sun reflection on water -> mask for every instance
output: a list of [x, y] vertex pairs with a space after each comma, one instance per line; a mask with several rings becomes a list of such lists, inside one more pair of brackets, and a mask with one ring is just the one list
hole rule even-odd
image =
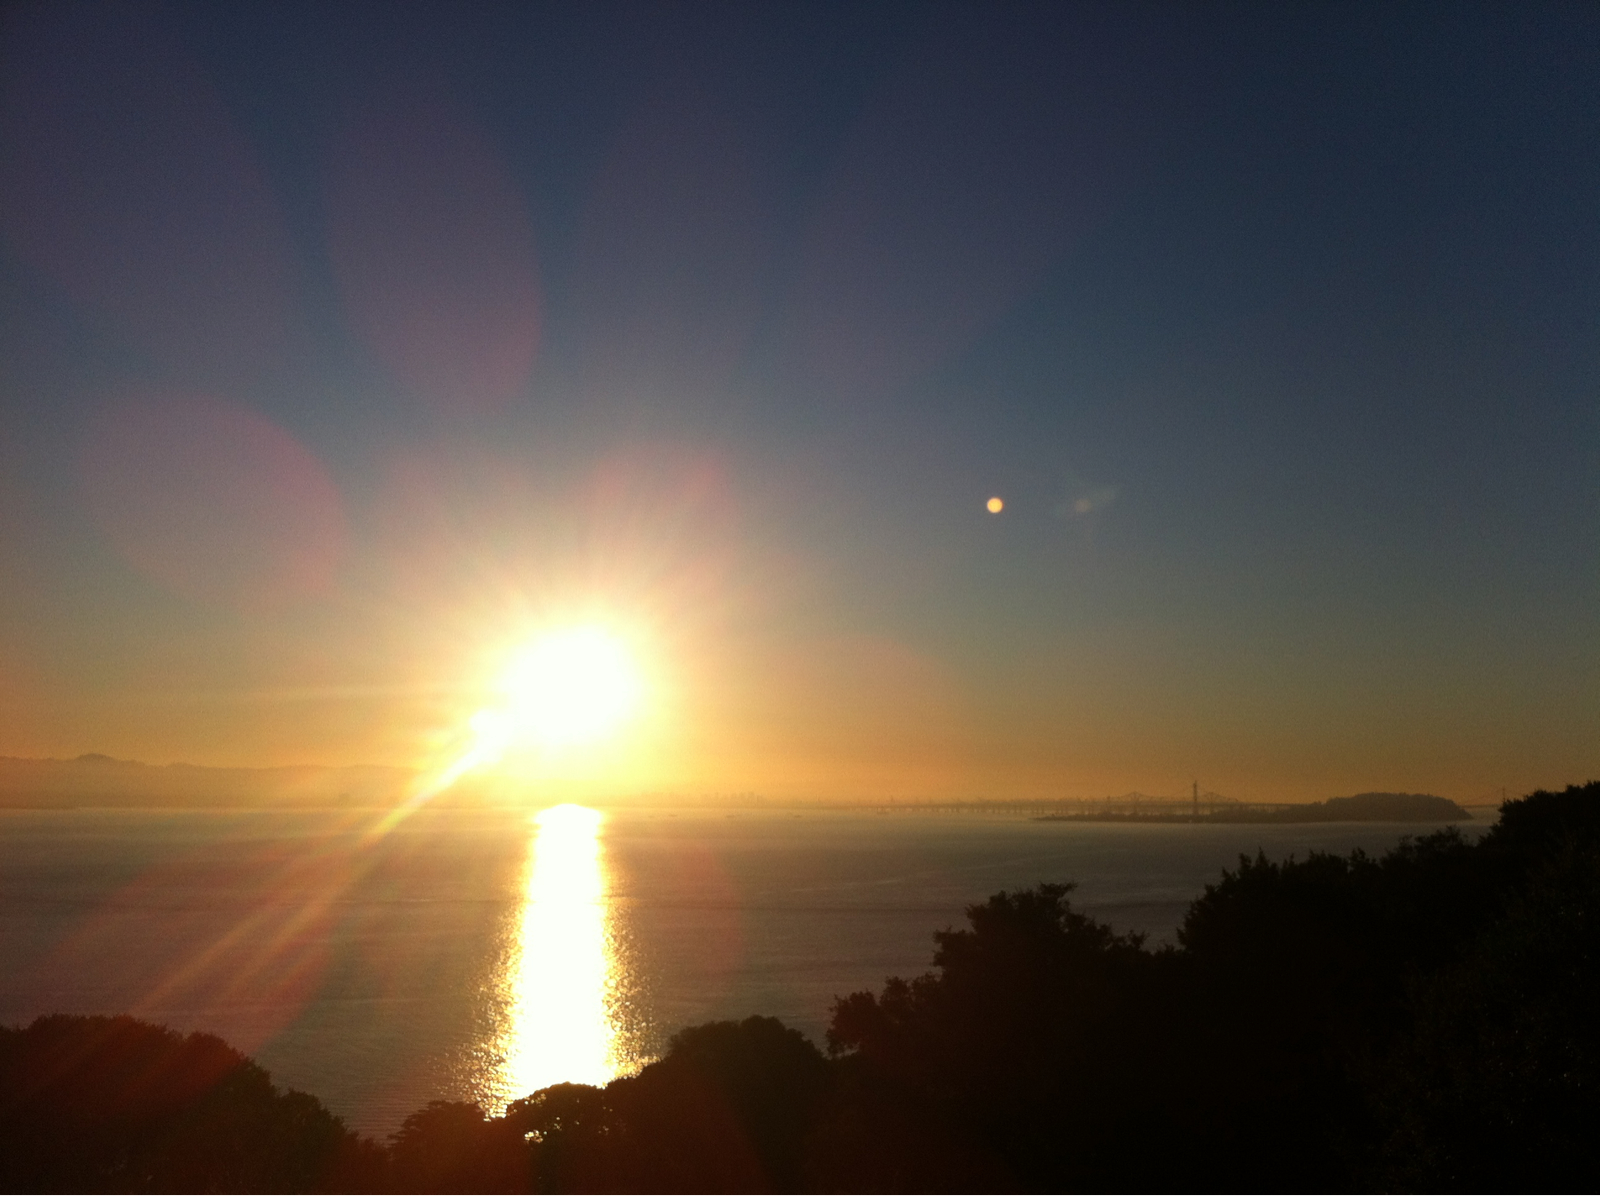
[[560, 1081], [602, 1085], [625, 1069], [613, 1010], [617, 985], [617, 968], [606, 899], [606, 878], [600, 838], [603, 814], [568, 803], [538, 813], [515, 942], [500, 981], [507, 1018], [502, 1037], [502, 1064], [493, 1095], [498, 1106]]

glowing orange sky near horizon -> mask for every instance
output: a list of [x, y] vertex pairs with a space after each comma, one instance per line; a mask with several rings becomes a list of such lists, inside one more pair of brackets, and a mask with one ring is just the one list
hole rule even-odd
[[[653, 675], [651, 696], [622, 735], [554, 761], [522, 755], [473, 778], [546, 800], [650, 793], [759, 792], [778, 798], [990, 797], [1091, 796], [1125, 792], [1178, 793], [1196, 776], [1204, 788], [1246, 798], [1310, 799], [1380, 787], [1479, 798], [1500, 775], [1513, 790], [1566, 783], [1558, 751], [1533, 771], [1523, 750], [1487, 731], [1470, 753], [1443, 710], [1394, 729], [1375, 711], [1353, 710], [1351, 686], [1330, 686], [1319, 707], [1273, 708], [1278, 685], [1227, 695], [1227, 702], [1194, 703], [1181, 684], [1159, 685], [1120, 672], [1131, 658], [1159, 677], [1162, 651], [1128, 627], [1116, 641], [1087, 646], [1053, 636], [983, 661], [945, 659], [890, 636], [794, 634], [780, 605], [767, 629], [727, 615], [655, 626], [642, 638]], [[435, 772], [459, 757], [470, 717], [492, 698], [492, 670], [457, 623], [400, 618], [367, 625], [361, 638], [348, 622], [315, 632], [297, 620], [228, 625], [221, 659], [207, 651], [224, 631], [197, 619], [125, 653], [117, 669], [88, 678], [36, 678], [29, 697], [56, 692], [50, 701], [22, 701], [16, 671], [8, 673], [6, 754], [66, 757], [93, 750], [129, 758], [222, 765], [390, 763]]]
[[[596, 624], [624, 629], [649, 679], [649, 695], [617, 738], [553, 756], [513, 752], [473, 782], [542, 801], [658, 793], [759, 792], [778, 798], [1035, 797], [1184, 792], [1191, 780], [1232, 797], [1299, 800], [1373, 789], [1428, 791], [1466, 799], [1583, 779], [1588, 740], [1558, 720], [1540, 721], [1540, 704], [1472, 684], [1467, 663], [1410, 672], [1403, 652], [1385, 669], [1351, 653], [1335, 628], [1280, 659], [1245, 656], [1201, 630], [1134, 613], [1091, 628], [974, 614], [959, 634], [910, 627], [863, 632], [845, 618], [860, 585], [839, 563], [780, 550], [740, 530], [738, 489], [715, 458], [678, 449], [634, 451], [603, 460], [569, 498], [552, 498], [527, 471], [494, 454], [396, 458], [402, 488], [384, 492], [354, 521], [364, 534], [336, 587], [277, 608], [240, 610], [167, 589], [107, 551], [86, 559], [81, 603], [12, 620], [0, 639], [0, 753], [35, 758], [101, 752], [124, 758], [229, 766], [389, 764], [437, 775], [463, 757], [473, 715], [494, 705], [508, 656], [540, 629]], [[538, 525], [562, 519], [585, 530], [575, 543], [554, 541]], [[983, 529], [1007, 527], [982, 509], [972, 502]], [[929, 586], [945, 565], [929, 561]]]
[[[474, 715], [493, 706], [508, 654], [542, 628], [596, 624], [625, 629], [649, 674], [649, 697], [618, 739], [553, 757], [513, 752], [493, 768], [463, 769], [479, 787], [565, 800], [647, 793], [760, 792], [783, 798], [1041, 797], [1183, 792], [1191, 780], [1232, 797], [1306, 799], [1372, 789], [1431, 791], [1468, 799], [1582, 778], [1590, 741], [1574, 721], [1540, 717], [1548, 702], [1475, 684], [1472, 662], [1402, 644], [1380, 659], [1350, 649], [1356, 626], [1293, 630], [1281, 658], [1243, 652], [1213, 627], [1137, 610], [1090, 625], [976, 609], [955, 628], [917, 626], [913, 606], [871, 631], [857, 613], [870, 567], [784, 546], [745, 526], [753, 487], [715, 454], [678, 445], [638, 445], [548, 481], [529, 465], [489, 449], [395, 452], [367, 504], [351, 506], [345, 561], [315, 589], [264, 605], [232, 604], [233, 587], [265, 568], [302, 568], [278, 541], [234, 537], [235, 555], [219, 559], [121, 552], [114, 537], [79, 561], [76, 606], [23, 598], [0, 641], [1, 754], [38, 757], [100, 752], [126, 758], [235, 766], [392, 764], [437, 777], [462, 760]], [[931, 551], [899, 585], [907, 592], [947, 588], [954, 564]], [[127, 475], [135, 491], [116, 526], [137, 529], [140, 509], [173, 518], [145, 489], [160, 481], [160, 472]], [[986, 512], [980, 491], [968, 537], [1009, 534], [1030, 512], [1006, 503], [1004, 521]], [[201, 430], [249, 439], [256, 425], [224, 414]], [[232, 518], [214, 506], [183, 518]]]

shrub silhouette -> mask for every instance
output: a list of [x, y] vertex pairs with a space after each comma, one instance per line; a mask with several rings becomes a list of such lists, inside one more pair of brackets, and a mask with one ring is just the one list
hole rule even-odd
[[578, 1084], [558, 1084], [511, 1103], [502, 1117], [488, 1117], [477, 1105], [437, 1101], [409, 1117], [390, 1142], [390, 1180], [397, 1191], [654, 1191], [734, 1192], [798, 1190], [808, 1136], [830, 1084], [830, 1069], [822, 1053], [801, 1034], [770, 1018], [752, 1017], [740, 1022], [715, 1022], [687, 1029], [674, 1037], [665, 1056], [636, 1075], [615, 1080], [602, 1089]]
[[533, 1137], [541, 1190], [710, 1191], [786, 1191], [798, 1189], [806, 1140], [829, 1083], [829, 1066], [819, 1050], [799, 1033], [770, 1018], [752, 1017], [740, 1022], [715, 1022], [687, 1029], [674, 1037], [665, 1056], [633, 1076], [614, 1081], [602, 1090], [567, 1084], [542, 1091], [508, 1109], [506, 1118]]
[[950, 1190], [1005, 1183], [1021, 1189], [1199, 1187], [1269, 1190], [1496, 1184], [1564, 1188], [1598, 1178], [1584, 1131], [1600, 1113], [1594, 1011], [1600, 992], [1600, 784], [1508, 802], [1499, 825], [1475, 845], [1452, 829], [1405, 843], [1380, 859], [1319, 853], [1282, 862], [1246, 857], [1191, 905], [1175, 950], [1153, 952], [1072, 910], [1063, 885], [998, 896], [967, 911], [971, 929], [938, 934], [934, 973], [838, 1001], [828, 1037], [842, 1076], [823, 1136], [836, 1155], [824, 1172], [835, 1186]]
[[[649, 1150], [654, 1174], [666, 1190], [797, 1190], [806, 1138], [829, 1083], [829, 1071], [823, 1054], [805, 1036], [770, 1017], [750, 1017], [741, 1022], [717, 1022], [687, 1029], [674, 1037], [664, 1058], [633, 1078], [617, 1083], [619, 1107], [637, 1143]], [[708, 1174], [707, 1157], [720, 1155], [729, 1168]]]
[[[836, 1004], [827, 1041], [835, 1053], [849, 1052], [850, 1107], [834, 1118], [835, 1150], [845, 1149], [849, 1125], [887, 1116], [895, 1131], [871, 1136], [861, 1147], [880, 1153], [899, 1150], [904, 1179], [919, 1186], [963, 1186], [982, 1177], [1047, 1187], [1098, 1183], [1113, 1163], [1102, 1146], [1119, 1136], [1112, 1123], [1124, 1116], [1128, 1075], [1142, 1072], [1150, 1044], [1141, 1012], [1166, 961], [1143, 950], [1141, 936], [1121, 936], [1070, 908], [1070, 885], [1044, 885], [1021, 893], [1001, 893], [967, 911], [971, 929], [939, 932], [934, 962], [937, 971], [911, 981], [890, 980], [881, 994], [855, 993]], [[939, 1140], [940, 1174], [920, 1174], [932, 1138]]]
[[51, 1016], [39, 1019], [25, 1029], [0, 1029], [0, 1186], [10, 1191], [262, 1191], [366, 1190], [383, 1183], [380, 1154], [360, 1141], [310, 1095], [276, 1090], [265, 1071], [212, 1035], [177, 1033], [128, 1018]]
[[[1490, 852], [1503, 850], [1530, 862], [1526, 884], [1515, 889], [1504, 912], [1478, 936], [1458, 963], [1418, 979], [1413, 991], [1414, 1033], [1380, 1075], [1388, 1128], [1381, 1178], [1390, 1186], [1418, 1189], [1590, 1189], [1600, 1175], [1590, 1139], [1600, 1110], [1600, 1034], [1596, 998], [1600, 996], [1600, 836], [1591, 816], [1595, 808], [1570, 789], [1563, 795], [1544, 795], [1553, 815], [1549, 824], [1537, 826], [1537, 804], [1518, 809], [1502, 841], [1485, 843]], [[1530, 841], [1547, 848], [1543, 855], [1529, 851]]]
[[524, 1136], [504, 1120], [485, 1117], [483, 1110], [473, 1103], [436, 1101], [409, 1116], [391, 1138], [389, 1152], [394, 1190], [412, 1192], [528, 1192], [534, 1168], [530, 1148]]

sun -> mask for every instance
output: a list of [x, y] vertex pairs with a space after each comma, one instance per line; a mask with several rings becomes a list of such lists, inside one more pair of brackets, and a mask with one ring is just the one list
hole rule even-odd
[[635, 715], [646, 687], [625, 640], [600, 626], [574, 626], [550, 630], [509, 653], [499, 673], [495, 699], [467, 719], [467, 743], [446, 765], [424, 775], [409, 796], [370, 828], [370, 836], [381, 836], [472, 771], [498, 766], [510, 754], [532, 749], [551, 764], [566, 750], [596, 745], [619, 731]]
[[[551, 629], [505, 654], [492, 689], [494, 697], [467, 720], [468, 742], [462, 751], [422, 787], [421, 802], [446, 789], [469, 772], [501, 764], [509, 756], [532, 752], [549, 764], [570, 751], [595, 746], [616, 734], [638, 711], [645, 686], [626, 640], [599, 625], [581, 625]], [[584, 756], [568, 757], [566, 766]]]
[[592, 744], [613, 735], [636, 711], [643, 689], [637, 664], [624, 641], [602, 627], [580, 626], [548, 631], [511, 653], [499, 681], [500, 703], [479, 713], [473, 721], [482, 738], [499, 741], [501, 751], [524, 744], [550, 750]]

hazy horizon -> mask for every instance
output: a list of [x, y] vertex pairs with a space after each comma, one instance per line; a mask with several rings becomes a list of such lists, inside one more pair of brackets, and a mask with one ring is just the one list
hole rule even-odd
[[[0, 754], [0, 808], [28, 809], [73, 808], [74, 801], [90, 809], [107, 802], [127, 808], [160, 808], [165, 800], [175, 809], [335, 809], [381, 811], [404, 803], [427, 771], [388, 765], [282, 765], [255, 767], [197, 765], [186, 761], [150, 762], [115, 758], [100, 752], [69, 758], [24, 758]], [[431, 799], [434, 803], [534, 810], [573, 800], [606, 809], [738, 808], [933, 809], [1094, 806], [1100, 803], [1168, 803], [1186, 810], [1193, 800], [1214, 809], [1216, 803], [1284, 804], [1275, 794], [1222, 794], [1191, 781], [1190, 792], [1054, 793], [1031, 797], [999, 796], [977, 792], [931, 796], [913, 793], [769, 793], [750, 790], [651, 790], [613, 791], [571, 784], [551, 786], [474, 774]], [[1509, 795], [1499, 790], [1455, 797], [1463, 807], [1499, 806]], [[1356, 796], [1390, 795], [1395, 791], [1369, 791]], [[1312, 802], [1351, 795], [1329, 794]]]

